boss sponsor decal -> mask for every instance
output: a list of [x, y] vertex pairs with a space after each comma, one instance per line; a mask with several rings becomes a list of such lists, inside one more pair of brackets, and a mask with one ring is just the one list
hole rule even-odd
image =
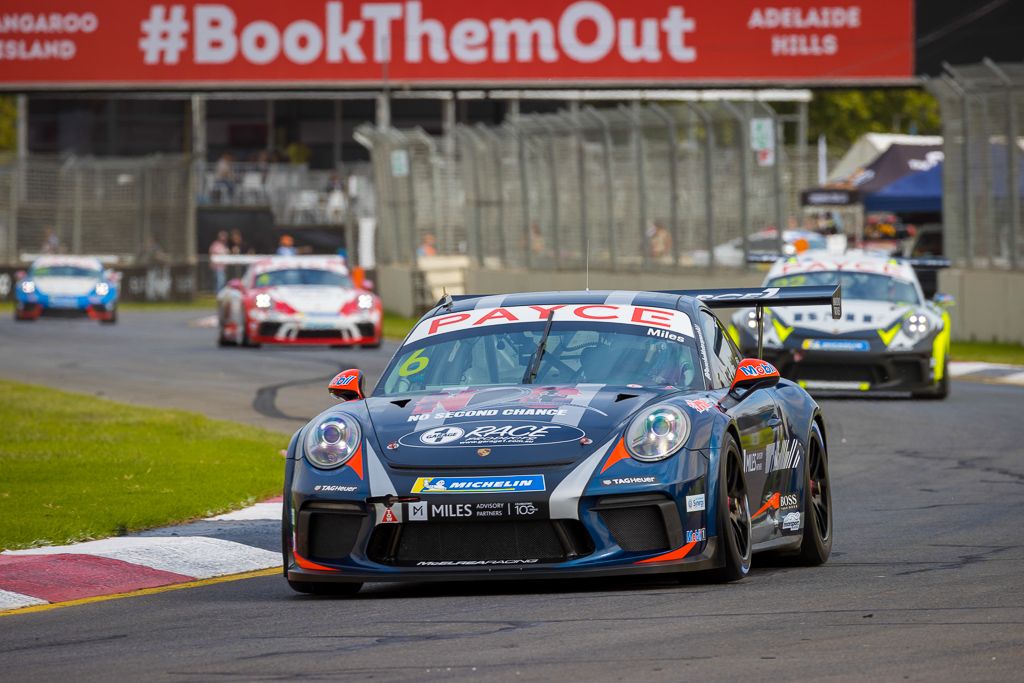
[[561, 304], [548, 306], [540, 305], [486, 308], [437, 316], [425, 320], [416, 326], [406, 342], [411, 343], [441, 334], [496, 325], [545, 322], [552, 311], [554, 322], [591, 322], [638, 325], [649, 328], [666, 330], [687, 337], [694, 336], [691, 321], [684, 312], [670, 309], [629, 305], [597, 304]]
[[330, 485], [314, 485], [314, 492], [354, 492], [358, 490], [358, 486]]
[[656, 478], [653, 476], [644, 476], [642, 477], [607, 478], [606, 478], [601, 481], [603, 486], [633, 485], [638, 484], [651, 484], [656, 482]]
[[407, 434], [399, 439], [399, 443], [405, 446], [431, 448], [436, 447], [477, 447], [547, 445], [577, 441], [585, 435], [584, 431], [569, 425], [508, 420], [491, 422], [470, 422], [442, 426]]
[[780, 507], [784, 509], [789, 508], [793, 508], [798, 506], [798, 496], [795, 494], [784, 494], [780, 496]]
[[702, 511], [705, 510], [705, 494], [690, 495], [686, 496], [685, 500], [686, 510], [688, 512]]
[[436, 493], [445, 494], [542, 492], [546, 490], [544, 475], [535, 474], [510, 477], [421, 477], [417, 478], [412, 488], [411, 493]]
[[870, 351], [870, 343], [865, 340], [817, 339], [805, 339], [802, 343], [803, 350], [824, 351], [855, 352], [865, 352]]
[[717, 404], [709, 400], [705, 399], [692, 399], [685, 401], [687, 405], [700, 413], [706, 412], [712, 408]]
[[405, 521], [410, 522], [417, 522], [435, 520], [455, 520], [459, 521], [476, 520], [536, 518], [546, 515], [546, 503], [530, 501], [510, 502], [442, 503], [422, 501], [406, 504]]
[[686, 543], [697, 542], [701, 542], [706, 540], [706, 528], [700, 528], [693, 530], [686, 530], [685, 535]]
[[785, 515], [782, 520], [782, 527], [784, 531], [799, 531], [801, 527], [801, 512], [790, 512]]

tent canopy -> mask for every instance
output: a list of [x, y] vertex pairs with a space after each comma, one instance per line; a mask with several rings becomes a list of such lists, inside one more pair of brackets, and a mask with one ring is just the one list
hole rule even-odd
[[942, 162], [925, 171], [909, 173], [864, 197], [865, 211], [886, 211], [896, 213], [938, 213], [942, 211]]
[[893, 145], [941, 147], [943, 141], [941, 136], [922, 136], [897, 134], [869, 133], [862, 136], [856, 141], [832, 170], [828, 178], [829, 182], [842, 182], [854, 174], [860, 169], [868, 166]]

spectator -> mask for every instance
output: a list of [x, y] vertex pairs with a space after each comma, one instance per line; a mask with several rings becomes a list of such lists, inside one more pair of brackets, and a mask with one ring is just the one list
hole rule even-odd
[[58, 235], [52, 226], [47, 226], [44, 230], [44, 237], [40, 249], [42, 253], [49, 254], [56, 254], [61, 253], [62, 249]]
[[151, 236], [146, 239], [145, 243], [139, 253], [137, 259], [138, 262], [144, 264], [167, 264], [170, 260], [169, 255], [163, 250], [161, 246], [154, 237]]
[[216, 291], [218, 292], [224, 287], [226, 280], [225, 271], [225, 264], [221, 263], [214, 263], [214, 257], [228, 255], [230, 251], [228, 244], [228, 233], [225, 231], [219, 231], [217, 237], [211, 244], [209, 248], [209, 254], [211, 259], [210, 264], [211, 269], [215, 277], [216, 285]]
[[297, 252], [294, 246], [294, 240], [290, 235], [286, 234], [281, 236], [278, 247], [275, 254], [282, 256], [294, 256]]
[[656, 220], [648, 226], [646, 233], [649, 241], [648, 243], [649, 253], [652, 258], [658, 259], [670, 256], [672, 249], [672, 238], [670, 233], [661, 221]]
[[287, 146], [285, 151], [288, 157], [290, 163], [298, 165], [307, 164], [311, 156], [311, 152], [308, 146], [298, 140], [291, 143]]
[[236, 228], [231, 230], [230, 237], [228, 244], [230, 253], [234, 255], [239, 255], [253, 253], [251, 248], [245, 243], [243, 236], [240, 230]]
[[436, 239], [433, 233], [425, 233], [422, 238], [422, 241], [416, 251], [417, 257], [429, 257], [437, 255], [436, 243]]
[[539, 255], [543, 254], [545, 247], [545, 241], [539, 224], [535, 221], [533, 221], [530, 226], [529, 243], [529, 248], [534, 255]]
[[233, 156], [229, 153], [225, 152], [219, 159], [216, 165], [215, 172], [214, 192], [215, 196], [220, 203], [228, 203], [231, 199], [233, 195], [235, 186], [235, 180], [233, 164]]

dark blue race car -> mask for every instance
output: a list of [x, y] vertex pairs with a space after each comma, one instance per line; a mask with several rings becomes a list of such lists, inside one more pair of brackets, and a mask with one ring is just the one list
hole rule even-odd
[[328, 388], [345, 402], [322, 413], [295, 434], [287, 452], [283, 536], [284, 571], [292, 588], [303, 593], [355, 593], [363, 582], [577, 577], [705, 571], [712, 580], [736, 580], [748, 574], [754, 552], [771, 551], [806, 566], [827, 560], [832, 546], [832, 515], [825, 426], [819, 407], [805, 390], [784, 378], [765, 360], [743, 359], [710, 307], [829, 304], [840, 315], [839, 290], [834, 286], [688, 292], [566, 292], [447, 298], [420, 320], [391, 361], [372, 395], [364, 397], [360, 371], [343, 371]]

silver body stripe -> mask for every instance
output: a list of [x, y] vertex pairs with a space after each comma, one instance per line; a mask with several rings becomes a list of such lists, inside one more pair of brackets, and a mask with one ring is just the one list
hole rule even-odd
[[612, 438], [579, 465], [553, 490], [549, 501], [550, 519], [579, 519], [578, 509], [579, 501], [594, 471], [602, 460], [614, 441]]
[[497, 308], [502, 306], [502, 302], [506, 299], [506, 295], [488, 295], [480, 298], [474, 308], [476, 309], [493, 308]]
[[558, 415], [553, 418], [551, 422], [569, 425], [578, 426], [587, 412], [589, 404], [591, 403], [605, 385], [603, 384], [580, 384], [575, 387], [581, 393], [575, 397], [569, 405], [563, 407], [566, 413], [565, 415]]
[[611, 291], [605, 300], [605, 304], [610, 305], [631, 305], [637, 296], [639, 292], [631, 291]]
[[378, 456], [370, 444], [369, 440], [365, 440], [366, 449], [365, 453], [369, 479], [370, 492], [373, 497], [389, 495], [398, 495], [395, 488]]

